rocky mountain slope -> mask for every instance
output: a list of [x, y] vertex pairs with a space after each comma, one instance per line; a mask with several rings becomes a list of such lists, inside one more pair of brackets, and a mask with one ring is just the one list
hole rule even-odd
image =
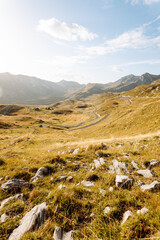
[[121, 92], [130, 90], [140, 85], [149, 84], [158, 79], [160, 79], [160, 75], [153, 75], [146, 73], [141, 76], [128, 75], [128, 76], [122, 78], [117, 81], [112, 83], [102, 84], [95, 83], [95, 84], [90, 83], [86, 85], [71, 81], [67, 81], [63, 80], [57, 83], [52, 82], [43, 80], [33, 77], [26, 76], [20, 75], [12, 75], [8, 73], [0, 73], [0, 104], [22, 104], [31, 105], [38, 104], [36, 105], [50, 104], [54, 102], [61, 101], [67, 99], [82, 99], [93, 95], [94, 94], [98, 94], [106, 92]]

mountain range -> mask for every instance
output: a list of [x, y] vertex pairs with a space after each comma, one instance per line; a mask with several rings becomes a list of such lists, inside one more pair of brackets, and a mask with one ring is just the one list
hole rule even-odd
[[86, 85], [82, 84], [72, 81], [67, 81], [63, 80], [57, 83], [40, 79], [39, 78], [22, 75], [13, 75], [9, 73], [0, 73], [0, 104], [15, 104], [38, 105], [49, 104], [67, 99], [80, 99], [88, 97], [94, 94], [98, 94], [106, 92], [121, 92], [130, 90], [140, 85], [149, 84], [156, 80], [160, 79], [160, 75], [154, 75], [147, 73], [140, 76], [136, 76], [132, 74], [121, 78], [118, 81], [105, 84], [94, 83], [90, 83]]

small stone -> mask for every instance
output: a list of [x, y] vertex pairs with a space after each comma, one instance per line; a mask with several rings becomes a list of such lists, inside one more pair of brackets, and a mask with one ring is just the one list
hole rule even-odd
[[123, 215], [123, 219], [121, 225], [122, 225], [133, 215], [131, 211], [127, 210], [129, 211], [126, 211]]
[[145, 207], [143, 208], [142, 209], [137, 211], [137, 214], [145, 215], [148, 211], [149, 210]]
[[66, 186], [61, 184], [60, 184], [58, 188], [59, 189], [61, 190], [66, 188]]
[[93, 183], [89, 181], [84, 180], [80, 183], [86, 187], [90, 187], [94, 186], [94, 183]]
[[72, 154], [75, 155], [77, 155], [80, 149], [81, 148], [78, 148], [74, 150]]
[[96, 159], [94, 160], [95, 168], [99, 168], [101, 165], [100, 161]]
[[160, 161], [155, 159], [152, 159], [150, 162], [150, 169], [156, 166], [160, 165]]
[[104, 213], [105, 215], [109, 213], [110, 211], [111, 210], [109, 206], [108, 206], [104, 209]]
[[70, 176], [66, 178], [66, 181], [71, 182], [73, 180], [73, 176]]
[[138, 164], [133, 160], [131, 163], [134, 169], [139, 170]]
[[101, 159], [99, 160], [101, 165], [107, 164], [106, 163], [107, 161], [103, 158], [99, 158]]
[[139, 170], [136, 172], [140, 175], [145, 176], [143, 177], [147, 178], [153, 177], [153, 175], [151, 171], [147, 169], [143, 170]]
[[53, 235], [53, 239], [56, 240], [71, 240], [75, 239], [73, 238], [75, 233], [76, 232], [72, 230], [72, 231], [67, 232], [63, 232], [63, 229], [59, 227], [55, 227], [54, 234]]
[[52, 181], [57, 182], [64, 181], [68, 178], [65, 176], [60, 176], [56, 178]]
[[123, 175], [116, 175], [116, 186], [119, 187], [123, 188], [124, 189], [130, 189], [132, 187], [133, 183], [133, 179], [131, 179], [127, 176]]
[[109, 190], [111, 192], [114, 190], [113, 187], [110, 187]]
[[3, 223], [8, 219], [8, 217], [5, 213], [3, 214], [2, 214], [0, 218], [0, 222]]
[[99, 188], [100, 193], [100, 195], [101, 193], [104, 198], [106, 194], [106, 190]]

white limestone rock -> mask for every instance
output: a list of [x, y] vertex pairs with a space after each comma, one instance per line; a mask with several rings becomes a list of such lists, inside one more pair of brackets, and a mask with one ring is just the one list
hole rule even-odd
[[137, 210], [137, 214], [140, 215], [138, 214], [145, 215], [148, 211], [149, 210], [145, 207], [140, 210]]
[[108, 206], [104, 209], [103, 213], [104, 211], [104, 215], [108, 214], [110, 211], [111, 210], [109, 206]]
[[124, 175], [116, 175], [116, 186], [119, 187], [123, 188], [124, 189], [130, 189], [132, 187], [133, 183], [133, 179], [130, 179], [128, 176]]
[[155, 159], [152, 159], [150, 162], [150, 170], [152, 168], [160, 165], [160, 161]]
[[81, 148], [78, 148], [74, 150], [72, 154], [75, 155], [77, 155], [80, 149]]
[[103, 198], [106, 194], [106, 190], [99, 188], [100, 194], [102, 194]]
[[94, 161], [95, 168], [99, 168], [101, 165], [100, 161], [96, 159]]
[[31, 178], [31, 181], [34, 182], [35, 182], [41, 178], [44, 178], [48, 173], [48, 169], [46, 167], [42, 167], [38, 169], [34, 177]]
[[21, 219], [20, 224], [17, 228], [13, 231], [8, 240], [19, 240], [24, 234], [25, 233], [31, 230], [37, 225], [38, 227], [44, 222], [45, 218], [45, 214], [47, 207], [46, 203], [44, 201], [44, 203], [37, 205]]
[[153, 176], [152, 172], [148, 169], [144, 169], [146, 170], [139, 170], [136, 172], [140, 175], [145, 176], [143, 177], [148, 178], [153, 177]]
[[10, 200], [17, 199], [23, 200], [23, 194], [17, 194], [14, 196], [10, 196], [12, 197], [7, 198], [2, 201], [0, 207], [0, 211], [4, 206], [4, 205], [10, 201]]
[[134, 169], [139, 170], [138, 164], [133, 160], [131, 163]]
[[113, 187], [110, 187], [109, 190], [111, 192], [114, 190]]
[[63, 229], [59, 227], [55, 227], [55, 228], [53, 236], [53, 240], [73, 240], [74, 239], [75, 231], [71, 230], [73, 231], [65, 232], [63, 232]]
[[58, 182], [65, 181], [67, 178], [67, 176], [60, 176], [58, 177], [53, 180], [54, 182]]
[[147, 190], [152, 191], [156, 191], [154, 192], [159, 191], [160, 191], [160, 182], [156, 181], [154, 181], [150, 184], [145, 184], [141, 186], [140, 187], [142, 191], [146, 191]]
[[58, 189], [63, 190], [61, 189], [66, 189], [66, 186], [61, 184], [60, 184], [58, 188]]
[[8, 218], [8, 217], [5, 213], [1, 215], [0, 218], [0, 223], [4, 223]]
[[17, 179], [14, 179], [10, 180], [5, 183], [1, 185], [1, 188], [4, 190], [10, 190], [16, 188], [21, 188], [25, 186], [26, 187], [27, 186], [31, 186], [31, 184], [22, 180]]
[[84, 180], [80, 183], [86, 187], [90, 187], [94, 186], [94, 183], [93, 183], [89, 181]]
[[123, 215], [123, 219], [121, 225], [122, 225], [133, 215], [131, 211], [127, 210], [129, 211], [126, 211]]

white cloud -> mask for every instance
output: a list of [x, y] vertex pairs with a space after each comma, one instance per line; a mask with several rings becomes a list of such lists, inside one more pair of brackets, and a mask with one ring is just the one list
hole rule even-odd
[[151, 5], [149, 4], [160, 2], [160, 0], [126, 0], [126, 2], [131, 2], [132, 5], [135, 5], [141, 3], [148, 5]]
[[73, 23], [70, 25], [67, 24], [67, 23], [59, 21], [58, 19], [52, 18], [53, 19], [44, 20], [40, 20], [39, 22], [38, 29], [39, 31], [47, 33], [55, 39], [70, 41], [75, 41], [79, 39], [83, 41], [96, 39], [95, 38], [99, 36], [98, 35], [94, 33], [89, 32], [86, 28], [82, 26], [75, 23]]
[[122, 72], [123, 72], [123, 69], [118, 66], [113, 66], [112, 69], [113, 72], [119, 72], [117, 73]]
[[160, 35], [153, 37], [146, 34], [147, 27], [156, 22], [160, 20], [160, 16], [157, 17], [157, 18], [150, 22], [142, 25], [142, 26], [133, 30], [126, 32], [123, 33], [117, 37], [113, 39], [105, 41], [103, 44], [96, 46], [89, 47], [85, 48], [80, 48], [84, 51], [91, 55], [104, 55], [108, 53], [113, 53], [121, 50], [128, 49], [142, 49], [152, 47], [160, 47]]

